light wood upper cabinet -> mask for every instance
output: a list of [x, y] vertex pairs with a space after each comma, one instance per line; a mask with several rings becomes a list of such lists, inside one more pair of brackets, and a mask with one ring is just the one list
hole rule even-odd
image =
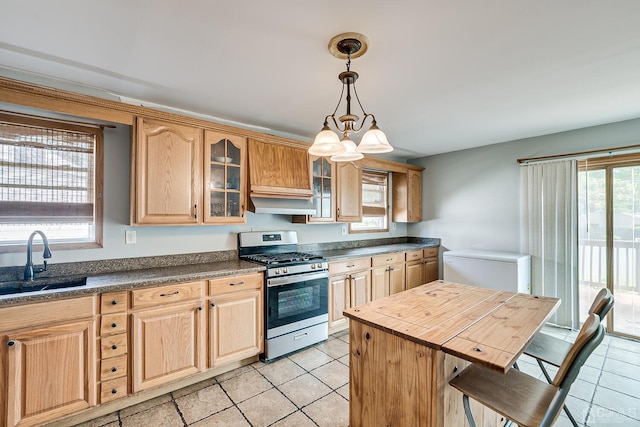
[[209, 306], [209, 367], [215, 367], [256, 355], [263, 351], [263, 277], [261, 273], [215, 279], [209, 281], [209, 292], [212, 298], [208, 300]]
[[344, 162], [338, 164], [336, 173], [337, 177], [336, 206], [336, 222], [358, 222], [362, 221], [362, 170], [361, 161], [356, 162]]
[[418, 222], [422, 221], [422, 172], [410, 169], [405, 173], [394, 172], [392, 175], [392, 221], [397, 222]]
[[250, 194], [268, 197], [281, 196], [305, 198], [310, 198], [312, 194], [309, 161], [309, 157], [306, 149], [299, 147], [249, 139], [249, 172]]
[[[59, 417], [96, 405], [96, 322], [93, 310], [93, 297], [73, 299], [69, 304], [65, 301], [52, 301], [50, 308], [41, 302], [30, 307], [19, 306], [5, 308], [0, 311], [0, 316], [17, 317], [26, 327], [29, 322], [41, 323], [41, 326], [0, 333], [0, 378], [2, 401], [0, 425], [15, 426], [28, 426], [39, 425]], [[33, 319], [33, 313], [48, 311], [40, 321]], [[51, 316], [59, 320], [52, 322], [45, 319]], [[20, 319], [20, 312], [30, 313]]]
[[202, 131], [197, 128], [142, 118], [136, 120], [136, 139], [134, 145], [133, 158], [132, 191], [132, 204], [135, 208], [132, 223], [137, 224], [196, 224], [202, 216], [202, 168], [201, 164], [202, 154]]
[[311, 164], [312, 190], [313, 194], [312, 201], [317, 213], [310, 215], [296, 215], [292, 216], [292, 222], [297, 223], [334, 223], [336, 219], [336, 164], [324, 157], [310, 156]]
[[206, 130], [204, 136], [204, 223], [245, 223], [246, 195], [246, 138], [224, 134]]

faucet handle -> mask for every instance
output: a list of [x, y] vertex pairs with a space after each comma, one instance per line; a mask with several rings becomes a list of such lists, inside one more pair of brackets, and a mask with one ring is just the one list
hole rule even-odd
[[45, 260], [43, 260], [43, 267], [41, 271], [47, 271], [47, 261]]

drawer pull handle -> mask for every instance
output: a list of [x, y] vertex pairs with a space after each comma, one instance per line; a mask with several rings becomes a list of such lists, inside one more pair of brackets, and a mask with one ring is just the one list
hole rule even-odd
[[394, 258], [390, 258], [386, 259], [386, 261], [392, 261], [393, 259]]
[[230, 283], [230, 286], [238, 286], [243, 285], [246, 283], [243, 281], [236, 283]]
[[115, 373], [116, 371], [117, 373], [117, 367], [112, 367], [111, 370], [111, 372]]
[[10, 348], [11, 347], [15, 345], [15, 341], [11, 340], [7, 342], [7, 344]]
[[115, 388], [111, 390], [112, 395], [113, 394], [117, 394], [118, 390]]
[[307, 332], [303, 332], [305, 333], [299, 334], [294, 336], [294, 340], [298, 340], [303, 338], [309, 334]]
[[112, 329], [113, 328], [116, 328], [117, 326], [117, 322], [116, 324], [115, 322], [111, 324]]
[[177, 290], [171, 293], [164, 293], [160, 294], [160, 297], [164, 297], [174, 295], [178, 295], [179, 293], [179, 291]]
[[351, 264], [346, 266], [348, 267], [346, 268], [350, 268], [355, 267], [355, 264]]
[[112, 350], [115, 350], [119, 347], [115, 344], [113, 344], [111, 347]]

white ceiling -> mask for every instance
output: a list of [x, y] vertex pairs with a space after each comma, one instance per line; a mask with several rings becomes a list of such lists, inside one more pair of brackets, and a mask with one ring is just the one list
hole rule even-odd
[[122, 95], [255, 126], [264, 132], [287, 133], [309, 140], [321, 129], [324, 116], [333, 112], [342, 88], [337, 76], [346, 64], [330, 55], [326, 45], [334, 35], [349, 31], [364, 33], [371, 41], [366, 55], [353, 61], [352, 69], [361, 74], [356, 87], [365, 108], [376, 117], [400, 157], [411, 158], [640, 117], [640, 0], [424, 0], [420, 1], [348, 0], [301, 1], [115, 0], [95, 2], [83, 0], [0, 0], [0, 65], [6, 70], [25, 71], [81, 84]]

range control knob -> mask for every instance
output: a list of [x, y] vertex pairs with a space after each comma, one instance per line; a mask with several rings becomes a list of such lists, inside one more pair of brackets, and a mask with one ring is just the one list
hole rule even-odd
[[322, 263], [318, 263], [317, 266], [317, 268], [322, 268]]
[[286, 267], [283, 268], [283, 273], [288, 273], [288, 268]]
[[280, 274], [280, 269], [275, 269], [275, 274], [277, 274], [275, 275]]
[[316, 265], [315, 264], [311, 264], [310, 268], [313, 269], [317, 268], [316, 267]]

